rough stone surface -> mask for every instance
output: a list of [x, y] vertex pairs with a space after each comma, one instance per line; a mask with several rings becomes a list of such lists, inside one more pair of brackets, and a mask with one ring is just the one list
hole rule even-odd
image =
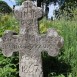
[[0, 48], [2, 48], [2, 52], [5, 56], [9, 57], [10, 56], [14, 53], [13, 52], [19, 51], [19, 73], [20, 77], [43, 77], [42, 65], [41, 62], [42, 64], [41, 59], [41, 52], [43, 51], [47, 51], [49, 55], [53, 56], [57, 56], [59, 52], [59, 50], [63, 45], [63, 39], [62, 37], [58, 35], [57, 31], [54, 29], [48, 29], [47, 33], [45, 34], [39, 34], [38, 25], [38, 21], [36, 20], [42, 16], [42, 9], [33, 5], [32, 1], [26, 1], [24, 2], [23, 3], [19, 10], [15, 10], [15, 17], [19, 20], [20, 24], [20, 30], [19, 35], [15, 35], [15, 33], [11, 31], [5, 31], [5, 32], [1, 39], [0, 40]]
[[[29, 57], [28, 55], [24, 55], [21, 60], [20, 65], [20, 76], [23, 77], [43, 77], [42, 66], [42, 65], [41, 62], [40, 64], [38, 60], [33, 57]], [[22, 69], [21, 70], [21, 68], [22, 68]]]

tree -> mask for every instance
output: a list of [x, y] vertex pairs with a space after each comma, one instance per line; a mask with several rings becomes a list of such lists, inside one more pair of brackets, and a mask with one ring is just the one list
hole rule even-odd
[[2, 1], [0, 1], [0, 12], [3, 13], [8, 13], [12, 12], [12, 10], [8, 5], [6, 2]]

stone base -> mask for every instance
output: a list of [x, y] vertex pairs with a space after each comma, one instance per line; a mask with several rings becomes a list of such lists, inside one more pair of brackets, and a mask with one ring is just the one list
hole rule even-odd
[[23, 57], [20, 62], [20, 74], [19, 72], [20, 76], [21, 77], [43, 77], [42, 66], [41, 62], [37, 62], [40, 60], [37, 60], [34, 58], [23, 56]]

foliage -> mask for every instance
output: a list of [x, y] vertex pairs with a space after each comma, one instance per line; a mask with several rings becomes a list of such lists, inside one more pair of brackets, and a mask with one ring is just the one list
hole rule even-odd
[[13, 17], [11, 13], [11, 15], [5, 14], [6, 15], [2, 14], [0, 16], [0, 37], [2, 35], [5, 30], [13, 30], [17, 32], [18, 34], [18, 22], [16, 21], [14, 15]]
[[12, 9], [8, 6], [6, 2], [0, 1], [0, 13], [8, 13], [12, 12]]
[[[16, 77], [18, 74], [18, 68], [17, 70], [18, 64], [18, 55], [13, 55], [12, 57], [8, 58], [4, 57], [1, 53], [1, 50], [0, 52], [0, 77]], [[16, 63], [15, 64], [15, 62], [16, 62]]]
[[66, 3], [62, 6], [60, 8], [57, 12], [57, 14], [55, 11], [55, 17], [58, 19], [62, 18], [66, 20], [69, 20], [76, 19], [77, 15], [77, 5], [76, 1], [73, 5], [69, 5], [72, 3], [70, 1], [68, 4]]

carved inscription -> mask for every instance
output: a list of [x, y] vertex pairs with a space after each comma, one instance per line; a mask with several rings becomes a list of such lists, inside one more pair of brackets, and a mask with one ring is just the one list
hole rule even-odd
[[[20, 67], [21, 65], [20, 70], [20, 76], [22, 73], [23, 77], [26, 77], [24, 76], [25, 74], [29, 77], [36, 77], [34, 76], [38, 77], [42, 77], [43, 72], [42, 71], [42, 66], [39, 62], [38, 64], [38, 61], [34, 58], [27, 57], [26, 55], [24, 56], [22, 56], [21, 64]], [[26, 68], [26, 66], [27, 66], [27, 67]], [[21, 70], [21, 68], [22, 68], [22, 69]]]

